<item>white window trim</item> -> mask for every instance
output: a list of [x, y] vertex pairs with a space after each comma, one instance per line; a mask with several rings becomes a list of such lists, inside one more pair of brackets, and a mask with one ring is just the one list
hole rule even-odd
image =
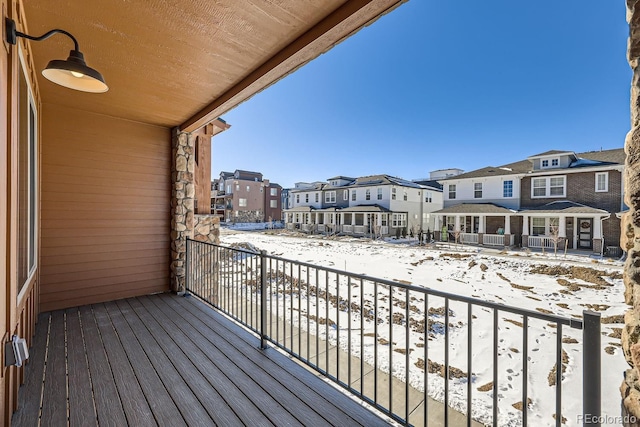
[[377, 200], [382, 200], [383, 198], [383, 190], [382, 188], [378, 188], [377, 191]]
[[245, 198], [239, 198], [238, 201], [238, 206], [241, 207], [247, 207], [247, 199]]
[[[566, 197], [567, 189], [567, 179], [566, 175], [555, 175], [551, 176], [537, 176], [531, 178], [531, 189], [530, 193], [532, 199], [551, 198], [562, 198]], [[551, 195], [550, 192], [551, 187], [549, 182], [554, 178], [563, 178], [564, 182], [563, 187], [563, 193], [559, 195]], [[541, 196], [534, 196], [534, 187], [533, 182], [537, 179], [545, 179], [545, 194]]]
[[345, 190], [347, 189], [343, 190], [343, 198], [344, 200], [348, 200], [349, 198], [349, 190]]
[[[38, 265], [39, 255], [38, 246], [39, 232], [38, 228], [40, 214], [39, 209], [39, 154], [38, 150], [39, 144], [39, 135], [38, 131], [39, 119], [39, 113], [34, 99], [32, 83], [29, 77], [30, 75], [25, 65], [24, 54], [20, 45], [18, 51], [20, 65], [18, 72], [23, 72], [24, 77], [27, 85], [27, 93], [29, 108], [33, 110], [34, 120], [35, 150], [33, 154], [33, 160], [35, 167], [32, 174], [30, 169], [28, 173], [28, 178], [27, 187], [35, 192], [34, 202], [35, 206], [32, 206], [32, 201], [30, 196], [27, 201], [28, 205], [27, 211], [30, 216], [31, 209], [34, 209], [33, 222], [34, 220], [33, 229], [31, 229], [31, 224], [28, 224], [27, 249], [27, 276], [24, 284], [16, 284], [20, 289], [17, 299], [18, 305], [27, 293], [28, 285], [33, 281]], [[32, 237], [34, 242], [33, 253], [33, 265], [30, 265], [31, 261], [29, 255], [31, 252], [31, 241]], [[30, 146], [31, 141], [30, 126], [27, 126], [28, 131], [27, 138], [27, 142]], [[27, 167], [31, 168], [31, 162], [29, 158]], [[33, 186], [31, 180], [34, 179]], [[29, 118], [29, 110], [27, 115]]]
[[[514, 181], [512, 180], [504, 180], [503, 183], [503, 198], [513, 198], [514, 196]], [[511, 184], [511, 196], [506, 196], [505, 193], [506, 188], [505, 187], [506, 183], [507, 183], [510, 182]], [[533, 185], [533, 181], [531, 181], [532, 183]]]
[[329, 191], [325, 192], [324, 202], [327, 203], [336, 203], [336, 191]]
[[[448, 184], [448, 186], [447, 191], [448, 189], [447, 195], [447, 199], [451, 200], [455, 200], [457, 197], [457, 185], [455, 184]], [[451, 197], [451, 195], [453, 192], [453, 197]]]
[[[608, 172], [599, 172], [595, 173], [595, 192], [608, 192], [609, 174]], [[598, 177], [600, 176], [604, 176], [605, 178], [605, 188], [601, 190], [598, 189]]]
[[[483, 186], [482, 182], [475, 182], [474, 185], [474, 199], [482, 199], [483, 197]], [[477, 196], [477, 192], [479, 192], [479, 196]]]
[[[540, 169], [546, 169], [555, 168], [559, 167], [560, 163], [559, 161], [559, 157], [552, 157], [554, 158], [549, 158], [541, 159], [540, 162]], [[547, 166], [543, 166], [543, 162], [546, 161], [548, 162]], [[553, 163], [554, 159], [558, 163], [557, 165], [553, 165]]]

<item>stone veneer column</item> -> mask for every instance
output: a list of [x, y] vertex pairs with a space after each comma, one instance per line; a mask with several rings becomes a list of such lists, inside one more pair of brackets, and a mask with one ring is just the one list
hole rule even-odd
[[189, 134], [174, 131], [172, 138], [172, 164], [171, 179], [172, 183], [171, 206], [171, 253], [170, 280], [171, 290], [175, 292], [185, 292], [186, 238], [193, 238], [194, 222], [194, 198], [195, 194], [194, 177], [194, 158], [193, 154], [194, 138]]
[[[624, 268], [625, 302], [631, 306], [625, 314], [625, 327], [622, 332], [621, 340], [625, 357], [630, 367], [625, 373], [625, 377], [620, 388], [623, 401], [623, 415], [630, 415], [640, 420], [640, 257], [640, 63], [640, 0], [627, 0], [627, 18], [630, 28], [628, 47], [628, 60], [633, 73], [631, 88], [631, 129], [627, 135], [625, 143], [626, 161], [624, 181], [625, 195], [625, 202], [630, 208], [622, 220], [621, 235], [621, 246], [629, 252]], [[635, 426], [640, 425], [639, 421], [631, 422], [632, 417], [626, 417], [624, 426]]]

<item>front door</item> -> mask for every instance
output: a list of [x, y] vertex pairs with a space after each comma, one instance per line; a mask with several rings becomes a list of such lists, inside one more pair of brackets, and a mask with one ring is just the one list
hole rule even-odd
[[577, 218], [578, 238], [578, 249], [592, 249], [593, 239], [593, 218]]

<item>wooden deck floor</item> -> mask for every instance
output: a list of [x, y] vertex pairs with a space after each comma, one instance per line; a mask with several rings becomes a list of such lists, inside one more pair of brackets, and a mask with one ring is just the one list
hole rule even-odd
[[63, 426], [114, 426], [180, 426], [293, 425], [322, 426], [387, 425], [387, 422], [273, 349], [258, 350], [258, 339], [195, 299], [163, 294], [129, 299], [41, 314], [24, 384], [20, 391], [20, 407], [11, 420], [13, 426]]

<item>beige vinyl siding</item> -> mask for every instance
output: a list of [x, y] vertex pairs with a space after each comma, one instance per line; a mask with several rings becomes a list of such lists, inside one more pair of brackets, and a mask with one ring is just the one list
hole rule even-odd
[[111, 300], [169, 290], [171, 133], [169, 129], [86, 112], [57, 105], [45, 104], [42, 121], [41, 266], [41, 311]]

